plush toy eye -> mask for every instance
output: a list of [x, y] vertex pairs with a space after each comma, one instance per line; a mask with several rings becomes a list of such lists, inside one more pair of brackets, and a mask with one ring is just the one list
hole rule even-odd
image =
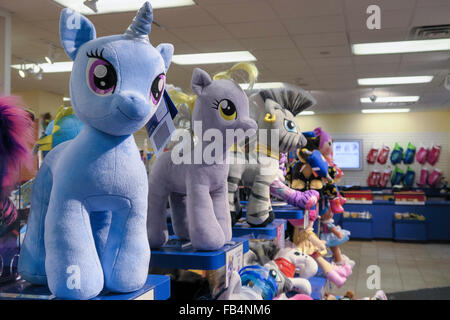
[[115, 90], [117, 82], [117, 77], [116, 72], [113, 66], [109, 62], [102, 58], [97, 58], [93, 57], [89, 58], [87, 66], [87, 81], [91, 90], [98, 95], [104, 96], [113, 94]]
[[165, 85], [165, 75], [166, 74], [162, 73], [156, 77], [152, 83], [151, 88], [151, 94], [150, 92], [151, 99], [154, 105], [158, 105], [160, 101], [164, 91]]
[[270, 275], [272, 278], [276, 278], [277, 276], [277, 274], [275, 270], [271, 269], [270, 271]]
[[216, 106], [218, 107], [220, 115], [221, 115], [224, 120], [230, 121], [235, 120], [237, 117], [237, 113], [236, 108], [234, 104], [231, 100], [227, 99], [224, 99], [220, 101], [216, 101]]
[[287, 131], [290, 132], [297, 133], [297, 129], [295, 123], [293, 121], [285, 119], [284, 121], [284, 125]]

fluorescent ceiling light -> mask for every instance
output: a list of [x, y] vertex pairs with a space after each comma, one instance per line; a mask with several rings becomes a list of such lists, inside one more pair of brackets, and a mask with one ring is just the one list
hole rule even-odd
[[[84, 4], [84, 0], [52, 0], [55, 2], [63, 6], [71, 9], [78, 12], [86, 15], [101, 14], [124, 12], [137, 11], [144, 4], [146, 0], [99, 0], [96, 2], [97, 12], [95, 12], [90, 8]], [[195, 5], [195, 2], [192, 0], [149, 0], [153, 8], [154, 9], [175, 7]]]
[[219, 63], [241, 62], [248, 61], [256, 61], [256, 58], [248, 51], [232, 51], [230, 52], [201, 53], [197, 54], [188, 54], [174, 55], [172, 58], [172, 63], [183, 65], [208, 64]]
[[[73, 63], [72, 61], [69, 61], [65, 62], [55, 62], [51, 64], [49, 63], [38, 64], [37, 66], [41, 68], [43, 73], [48, 73], [67, 72], [71, 72], [72, 70]], [[28, 64], [22, 65], [16, 64], [18, 65], [11, 65], [11, 67], [17, 69], [21, 69], [21, 67], [24, 67], [25, 69], [34, 68], [36, 67], [36, 64]]]
[[427, 83], [432, 82], [433, 76], [407, 76], [405, 77], [386, 77], [368, 78], [364, 78], [358, 79], [358, 84], [364, 86], [381, 85], [385, 85], [408, 84]]
[[393, 103], [412, 102], [416, 102], [418, 101], [420, 97], [418, 96], [393, 96], [389, 97], [377, 97], [375, 101], [372, 101], [369, 97], [365, 97], [360, 99], [361, 103]]
[[313, 115], [316, 113], [313, 111], [303, 111], [299, 114], [302, 115]]
[[410, 112], [410, 109], [408, 108], [402, 108], [398, 109], [362, 109], [361, 112], [364, 113], [401, 113]]
[[71, 101], [70, 97], [63, 97], [63, 101]]
[[430, 40], [422, 40], [402, 41], [386, 42], [368, 43], [352, 44], [352, 50], [353, 54], [358, 55], [383, 54], [407, 53], [420, 52], [437, 51], [441, 51], [450, 50], [450, 39], [434, 39]]
[[[252, 89], [274, 89], [283, 88], [284, 86], [285, 85], [281, 82], [260, 82], [254, 84]], [[246, 90], [249, 88], [249, 84], [247, 83], [242, 83], [244, 84], [239, 84], [242, 89]]]

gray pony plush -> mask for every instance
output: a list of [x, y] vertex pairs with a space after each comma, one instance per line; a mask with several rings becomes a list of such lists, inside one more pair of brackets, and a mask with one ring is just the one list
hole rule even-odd
[[[256, 151], [252, 153], [256, 162], [249, 161], [251, 155], [246, 155], [242, 148], [237, 147], [233, 152], [234, 162], [230, 166], [228, 178], [228, 196], [233, 222], [240, 216], [240, 204], [236, 200], [235, 193], [238, 189], [238, 185], [241, 181], [245, 187], [251, 188], [247, 209], [247, 222], [253, 226], [264, 226], [273, 221], [273, 213], [270, 200], [270, 187], [279, 176], [279, 154], [293, 151], [306, 145], [306, 139], [297, 127], [294, 118], [299, 113], [315, 103], [315, 99], [308, 93], [300, 88], [292, 87], [287, 87], [282, 89], [262, 90], [249, 96], [251, 118], [256, 120], [259, 130], [267, 129], [267, 138], [265, 142], [260, 141], [259, 136], [256, 142]], [[308, 201], [314, 194], [304, 193], [298, 195], [295, 205], [300, 206]], [[278, 139], [270, 133], [274, 130], [278, 130]]]
[[[168, 198], [170, 202], [174, 232], [181, 240], [190, 240], [194, 248], [200, 250], [216, 250], [222, 247], [232, 237], [231, 223], [227, 195], [228, 191], [227, 186], [228, 165], [226, 159], [227, 151], [238, 139], [225, 139], [227, 130], [234, 132], [239, 129], [251, 131], [253, 135], [257, 128], [256, 122], [249, 117], [249, 105], [247, 96], [237, 83], [228, 79], [212, 80], [210, 76], [203, 70], [196, 68], [193, 73], [191, 86], [197, 97], [192, 114], [193, 132], [200, 140], [188, 150], [180, 150], [176, 145], [171, 152], [165, 152], [156, 158], [149, 175], [148, 220], [147, 229], [151, 247], [160, 247], [167, 242], [168, 236], [165, 211]], [[215, 158], [221, 152], [222, 159], [211, 162], [205, 157], [208, 153], [212, 154], [210, 144], [205, 143], [208, 129], [215, 129], [223, 138], [220, 149], [214, 152]], [[184, 160], [179, 163], [177, 159], [181, 154]], [[201, 129], [196, 125], [200, 120], [202, 125]], [[189, 134], [186, 140], [191, 141]]]

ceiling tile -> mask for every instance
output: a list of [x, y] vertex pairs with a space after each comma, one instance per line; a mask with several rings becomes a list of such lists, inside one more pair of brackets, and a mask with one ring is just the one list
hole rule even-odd
[[259, 60], [265, 61], [276, 60], [298, 60], [303, 58], [301, 56], [297, 49], [272, 49], [270, 50], [253, 50], [252, 52], [256, 57]]
[[342, 14], [343, 12], [342, 4], [340, 0], [322, 0], [318, 1], [300, 0], [270, 0], [274, 9], [277, 13], [279, 17], [284, 18], [299, 18], [319, 16], [326, 15], [335, 15]]
[[237, 38], [244, 38], [263, 37], [284, 36], [288, 34], [281, 23], [277, 21], [266, 21], [264, 22], [252, 22], [228, 24], [224, 26]]
[[373, 30], [357, 31], [349, 32], [349, 39], [351, 44], [359, 43], [380, 42], [399, 41], [406, 40], [410, 29], [405, 28], [383, 29], [383, 28], [379, 30]]
[[[412, 13], [413, 15], [413, 10], [397, 10], [393, 11], [382, 11], [380, 19], [381, 26], [380, 30], [384, 29], [403, 28], [408, 28], [410, 24]], [[353, 31], [373, 31], [368, 29], [367, 24], [367, 20], [369, 15], [365, 14], [361, 14], [361, 12], [354, 12], [352, 13], [347, 13], [347, 20], [348, 30]]]
[[450, 10], [450, 6], [447, 1], [446, 5], [435, 6], [425, 7], [421, 7], [415, 10], [412, 21], [412, 25], [415, 26], [437, 25], [442, 24], [449, 24]]
[[199, 6], [187, 6], [183, 7], [171, 8], [155, 10], [154, 17], [159, 24], [166, 27], [170, 26], [170, 28], [211, 25], [216, 24], [215, 19], [208, 14], [208, 12]]
[[345, 31], [345, 20], [343, 15], [329, 15], [331, 16], [310, 17], [288, 20], [283, 20], [283, 23], [286, 27], [290, 35], [291, 34], [306, 34], [329, 33]]
[[322, 47], [348, 45], [348, 41], [347, 36], [345, 32], [341, 32], [337, 33], [326, 33], [314, 34], [296, 35], [291, 37], [296, 43], [299, 48], [318, 47]]
[[323, 58], [311, 59], [307, 59], [307, 61], [312, 67], [316, 67], [341, 66], [350, 66], [352, 65], [352, 61], [350, 57], [338, 57], [334, 58]]
[[237, 3], [227, 4], [204, 5], [203, 7], [222, 24], [245, 22], [259, 21], [276, 20], [277, 16], [272, 9], [268, 4], [262, 1], [246, 1], [244, 0]]
[[331, 47], [323, 47], [305, 48], [301, 48], [300, 51], [305, 59], [315, 58], [320, 57], [328, 58], [337, 57], [347, 57], [351, 56], [351, 51], [349, 46], [335, 46]]
[[277, 49], [283, 49], [296, 48], [295, 44], [289, 36], [279, 36], [275, 37], [269, 37], [249, 38], [241, 39], [240, 42], [246, 49], [251, 50]]
[[178, 37], [188, 42], [191, 41], [213, 41], [217, 40], [230, 39], [232, 38], [231, 34], [220, 25], [213, 25], [209, 26], [188, 27], [180, 28], [171, 28], [168, 30]]

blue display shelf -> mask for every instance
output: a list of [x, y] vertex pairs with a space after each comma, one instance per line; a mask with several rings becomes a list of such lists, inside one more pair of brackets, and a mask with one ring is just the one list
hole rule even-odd
[[325, 291], [325, 287], [327, 282], [327, 279], [323, 277], [316, 276], [309, 279], [309, 280], [311, 284], [312, 291], [311, 296], [314, 300], [321, 300]]
[[352, 218], [342, 218], [342, 228], [351, 232], [350, 238], [371, 239], [373, 238], [373, 223], [372, 219]]
[[[303, 210], [294, 207], [288, 206], [290, 207], [278, 207], [280, 208], [273, 207], [273, 208], [275, 219], [303, 219]], [[246, 208], [242, 208], [243, 216], [247, 215], [246, 214]]]
[[249, 243], [248, 239], [240, 238], [232, 238], [231, 242], [226, 244], [223, 248], [215, 251], [203, 251], [195, 250], [189, 243], [184, 246], [180, 246], [176, 237], [177, 236], [170, 236], [169, 244], [159, 249], [152, 249], [151, 254], [150, 266], [154, 267], [174, 269], [186, 269], [205, 270], [215, 270], [220, 268], [226, 264], [226, 253], [240, 246], [243, 248], [243, 253], [246, 253], [249, 249]]
[[[128, 293], [113, 293], [105, 291], [91, 300], [167, 300], [170, 296], [170, 277], [162, 275], [149, 275], [143, 288], [134, 292]], [[0, 287], [0, 300], [56, 300], [56, 296], [52, 295], [47, 286], [37, 286], [22, 280], [20, 280]]]
[[264, 227], [252, 227], [245, 222], [237, 222], [232, 230], [233, 234], [233, 237], [237, 237], [250, 236], [253, 238], [260, 238], [264, 237], [264, 239], [273, 239], [279, 237], [280, 231], [284, 231], [286, 228], [286, 220], [280, 219], [275, 219], [273, 222]]
[[426, 221], [401, 219], [400, 221], [396, 219], [394, 222], [394, 240], [411, 241], [427, 241], [427, 225]]
[[344, 209], [349, 212], [358, 211], [370, 211], [373, 221], [373, 238], [377, 239], [394, 239], [394, 227], [395, 213], [398, 212], [402, 213], [407, 212], [421, 214], [427, 219], [427, 241], [450, 241], [450, 201], [431, 201], [427, 200], [424, 205], [404, 204], [395, 204], [394, 201], [378, 200], [374, 200], [372, 205], [362, 204], [345, 204]]

